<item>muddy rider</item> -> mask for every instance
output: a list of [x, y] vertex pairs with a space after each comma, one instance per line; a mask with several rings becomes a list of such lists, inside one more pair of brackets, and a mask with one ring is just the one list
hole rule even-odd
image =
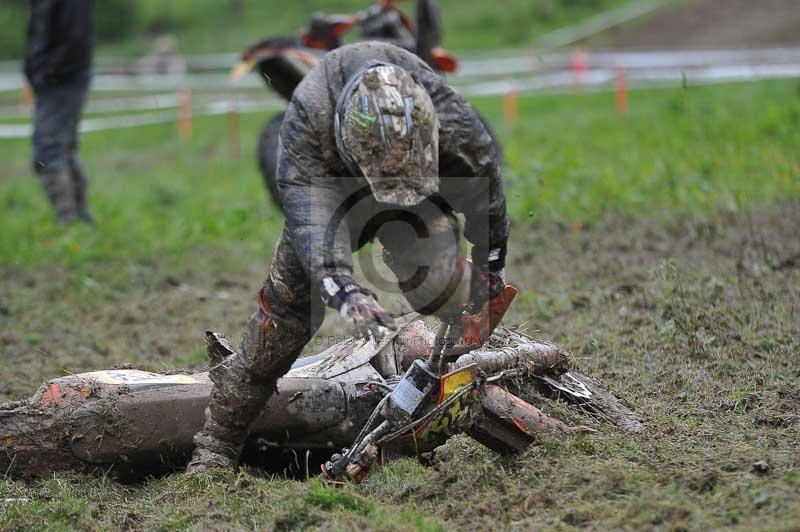
[[[353, 252], [376, 239], [384, 246], [383, 259], [395, 275], [405, 299], [416, 311], [449, 320], [467, 308], [478, 309], [501, 292], [509, 226], [496, 146], [471, 105], [416, 56], [390, 44], [371, 42], [347, 45], [328, 54], [296, 89], [281, 129], [277, 180], [287, 220], [274, 254], [269, 274], [258, 296], [258, 307], [247, 325], [239, 351], [211, 370], [214, 386], [203, 429], [195, 437], [196, 448], [188, 470], [193, 473], [212, 467], [230, 467], [236, 463], [250, 426], [283, 376], [322, 323], [326, 306], [335, 309], [363, 336], [377, 336], [394, 327], [393, 319], [353, 277]], [[464, 215], [464, 236], [472, 245], [470, 262], [464, 255], [457, 212]]]

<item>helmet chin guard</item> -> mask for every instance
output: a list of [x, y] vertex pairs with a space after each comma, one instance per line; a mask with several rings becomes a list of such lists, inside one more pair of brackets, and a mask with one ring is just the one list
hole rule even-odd
[[338, 101], [335, 117], [336, 149], [352, 173], [365, 177], [378, 201], [401, 206], [410, 206], [418, 204], [428, 197], [438, 192], [438, 139], [439, 125], [437, 113], [428, 93], [407, 71], [398, 66], [380, 62], [370, 62], [349, 80]]

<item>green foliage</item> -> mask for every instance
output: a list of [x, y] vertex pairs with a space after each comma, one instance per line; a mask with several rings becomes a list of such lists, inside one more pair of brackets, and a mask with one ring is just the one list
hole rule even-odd
[[504, 0], [496, 2], [465, 2], [458, 0], [441, 0], [445, 30], [444, 47], [456, 50], [476, 50], [496, 48], [504, 48], [534, 44], [537, 37], [554, 30], [568, 25], [607, 9], [627, 3], [628, 0]]
[[254, 529], [288, 530], [309, 529], [341, 529], [439, 531], [445, 530], [440, 521], [410, 509], [404, 509], [368, 500], [351, 487], [340, 488], [330, 487], [316, 481], [302, 483], [255, 477], [248, 474], [219, 473], [212, 476], [185, 477], [177, 475], [136, 486], [127, 486], [97, 478], [80, 478], [68, 475], [35, 483], [31, 489], [0, 479], [0, 495], [12, 501], [0, 503], [0, 525], [1, 529], [96, 530], [145, 530], [222, 529], [231, 530]]
[[0, 32], [0, 58], [19, 58], [23, 56], [24, 52], [24, 41], [26, 33], [27, 21], [27, 2], [24, 0], [5, 0], [0, 7], [0, 27], [4, 28], [4, 31]]
[[[140, 30], [139, 9], [137, 3], [130, 0], [102, 0], [95, 2], [95, 32], [98, 42], [102, 43], [117, 42], [128, 37], [136, 31]], [[24, 0], [5, 0], [0, 7], [0, 27], [5, 29], [0, 35], [0, 58], [20, 58], [24, 51], [27, 22], [29, 14], [28, 3]]]
[[[225, 139], [218, 138], [218, 119], [195, 120], [195, 136], [190, 144], [182, 147], [175, 137], [174, 126], [170, 125], [84, 136], [84, 152], [94, 180], [90, 199], [95, 216], [104, 221], [95, 229], [80, 225], [64, 229], [54, 224], [33, 178], [27, 178], [26, 141], [12, 141], [5, 146], [17, 154], [12, 172], [23, 179], [14, 179], [1, 188], [0, 203], [3, 207], [3, 224], [7, 230], [0, 238], [0, 256], [17, 264], [39, 257], [47, 262], [56, 256], [70, 265], [112, 258], [122, 253], [132, 258], [156, 255], [178, 258], [181, 252], [194, 246], [232, 240], [270, 241], [264, 230], [274, 229], [279, 215], [266, 204], [255, 165], [249, 160], [231, 162], [224, 155]], [[243, 121], [243, 127], [257, 131], [259, 117], [252, 116]], [[17, 232], [28, 233], [28, 238], [18, 240], [10, 235]], [[250, 134], [250, 150], [256, 137]], [[116, 149], [125, 145], [128, 151]]]
[[[149, 49], [154, 34], [171, 33], [177, 36], [181, 51], [188, 52], [239, 50], [270, 34], [292, 34], [307, 23], [311, 13], [318, 11], [330, 13], [353, 13], [369, 6], [369, 0], [303, 0], [288, 2], [266, 2], [258, 0], [201, 0], [170, 2], [155, 0], [105, 0], [96, 2], [97, 36], [102, 45], [101, 53], [141, 53]], [[505, 0], [498, 3], [488, 3], [481, 0], [442, 0], [446, 47], [459, 50], [517, 46], [529, 43], [539, 35], [629, 0]], [[0, 5], [0, 20], [5, 28], [16, 28], [0, 34], [0, 58], [18, 58], [22, 54], [27, 10], [25, 0], [11, 0]], [[413, 4], [408, 2], [400, 6], [413, 16]]]
[[349, 493], [345, 490], [339, 489], [335, 487], [326, 486], [320, 483], [315, 483], [311, 485], [306, 497], [306, 502], [311, 505], [329, 511], [338, 509], [351, 511], [366, 515], [373, 513], [376, 510], [374, 505], [356, 495]]
[[103, 43], [118, 41], [127, 38], [140, 28], [140, 13], [136, 2], [129, 0], [100, 0], [95, 2], [95, 31], [98, 42]]
[[[589, 224], [612, 213], [625, 215], [656, 214], [660, 212], [696, 213], [733, 212], [782, 197], [796, 197], [800, 192], [797, 151], [791, 147], [799, 145], [798, 110], [799, 100], [796, 81], [631, 92], [631, 113], [622, 116], [614, 110], [613, 95], [606, 93], [532, 98], [520, 100], [521, 122], [512, 130], [502, 129], [509, 167], [509, 191], [514, 212], [519, 218], [554, 219], [566, 224]], [[499, 101], [486, 103], [484, 112], [496, 120], [500, 115]]]

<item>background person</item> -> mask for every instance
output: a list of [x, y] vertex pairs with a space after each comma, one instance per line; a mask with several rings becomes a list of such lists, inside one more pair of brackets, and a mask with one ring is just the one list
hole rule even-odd
[[78, 125], [91, 80], [91, 67], [94, 42], [93, 29], [93, 0], [31, 0], [24, 71], [35, 95], [35, 109], [33, 139], [33, 167], [60, 223], [67, 224], [78, 221], [93, 222], [87, 208], [87, 175], [78, 155]]

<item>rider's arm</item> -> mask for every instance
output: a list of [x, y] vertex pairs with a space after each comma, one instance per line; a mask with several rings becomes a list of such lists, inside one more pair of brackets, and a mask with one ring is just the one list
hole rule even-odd
[[509, 233], [509, 223], [498, 149], [487, 129], [472, 106], [460, 95], [435, 74], [422, 73], [421, 80], [428, 89], [437, 108], [440, 121], [440, 190], [447, 201], [456, 209], [465, 215], [465, 236], [473, 244], [472, 257], [476, 264], [489, 267], [492, 271], [499, 271], [504, 267], [507, 241]]
[[327, 278], [344, 288], [352, 281], [352, 263], [349, 238], [345, 220], [338, 216], [344, 213], [343, 205], [344, 201], [342, 189], [324, 159], [320, 136], [313, 125], [316, 121], [311, 118], [296, 97], [287, 110], [280, 133], [277, 180], [279, 192], [286, 216], [286, 226], [292, 237], [295, 251], [312, 281], [324, 287]]
[[287, 110], [280, 133], [278, 164], [278, 189], [286, 215], [286, 226], [292, 238], [294, 249], [310, 279], [318, 284], [323, 301], [330, 307], [338, 310], [346, 320], [350, 321], [359, 335], [381, 337], [381, 327], [394, 329], [394, 321], [352, 278], [352, 263], [349, 233], [345, 217], [348, 203], [340, 181], [326, 165], [321, 145], [323, 137], [314, 130], [314, 124], [299, 102], [293, 101]]

